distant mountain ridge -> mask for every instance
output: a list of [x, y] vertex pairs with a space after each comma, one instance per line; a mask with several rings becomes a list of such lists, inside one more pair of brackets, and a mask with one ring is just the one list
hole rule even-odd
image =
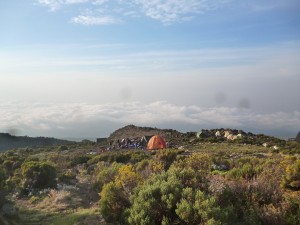
[[152, 136], [157, 134], [161, 136], [170, 143], [175, 144], [185, 143], [190, 142], [199, 141], [218, 142], [230, 142], [234, 141], [238, 143], [261, 145], [265, 143], [269, 146], [279, 145], [283, 145], [286, 141], [275, 137], [262, 134], [255, 134], [250, 132], [246, 132], [242, 130], [233, 129], [229, 128], [210, 129], [202, 129], [201, 131], [195, 132], [196, 131], [190, 132], [182, 133], [176, 130], [170, 129], [163, 129], [148, 127], [141, 127], [133, 125], [128, 125], [114, 131], [107, 139], [109, 141], [113, 141], [125, 139], [127, 138], [132, 139], [140, 138], [144, 136]]
[[[215, 134], [218, 130], [222, 136], [217, 139], [221, 142], [226, 130], [233, 134], [240, 134], [244, 137], [243, 142], [245, 139], [252, 140], [253, 143], [274, 142], [279, 142], [283, 140], [274, 137], [261, 134], [254, 134], [249, 132], [247, 133], [241, 130], [219, 128], [221, 129], [202, 130], [198, 132], [191, 132], [183, 133], [173, 129], [164, 129], [149, 127], [143, 127], [132, 125], [128, 125], [114, 131], [108, 138], [103, 138], [105, 143], [108, 139], [108, 141], [112, 141], [124, 139], [128, 138], [131, 139], [140, 138], [144, 136], [152, 136], [157, 134], [165, 138], [169, 142], [175, 143], [179, 143], [183, 141], [192, 140], [197, 137], [201, 137], [207, 139], [216, 139]], [[17, 136], [12, 135], [8, 133], [0, 133], [0, 151], [3, 151], [16, 148], [37, 147], [41, 147], [59, 145], [63, 145], [67, 144], [76, 143], [76, 141], [67, 140], [59, 139], [48, 137], [39, 137]], [[300, 140], [300, 131], [297, 136], [296, 140]]]
[[19, 136], [15, 136], [8, 133], [0, 133], [0, 151], [3, 151], [15, 148], [36, 147], [41, 147], [57, 145], [61, 145], [73, 143], [75, 142], [65, 140], [47, 137], [37, 137]]

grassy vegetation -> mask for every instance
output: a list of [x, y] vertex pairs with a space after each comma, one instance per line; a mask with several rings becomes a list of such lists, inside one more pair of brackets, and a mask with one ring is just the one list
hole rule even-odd
[[33, 225], [37, 224], [50, 225], [62, 225], [62, 224], [66, 225], [83, 224], [81, 225], [88, 224], [94, 224], [96, 223], [100, 225], [102, 224], [106, 224], [101, 217], [99, 211], [95, 209], [81, 209], [75, 212], [69, 211], [71, 212], [62, 212], [64, 213], [56, 212], [47, 212], [39, 210], [31, 210], [24, 208], [20, 208], [19, 214], [19, 218], [14, 222], [23, 225]]
[[[17, 213], [0, 217], [0, 224], [25, 225], [54, 225], [62, 224], [66, 225], [121, 224], [139, 225], [144, 224], [189, 224], [193, 225], [226, 224], [230, 225], [251, 224], [272, 225], [270, 224], [289, 225], [300, 224], [300, 168], [299, 143], [278, 141], [264, 136], [259, 136], [259, 142], [245, 143], [238, 141], [218, 141], [214, 138], [206, 140], [200, 139], [187, 139], [177, 148], [172, 148], [153, 152], [141, 150], [116, 150], [94, 154], [90, 154], [91, 150], [97, 149], [97, 145], [89, 142], [64, 146], [30, 149], [18, 149], [0, 153], [0, 208], [8, 205], [18, 209]], [[269, 139], [270, 147], [262, 147], [261, 142]], [[275, 142], [279, 145], [279, 150], [272, 147]]]

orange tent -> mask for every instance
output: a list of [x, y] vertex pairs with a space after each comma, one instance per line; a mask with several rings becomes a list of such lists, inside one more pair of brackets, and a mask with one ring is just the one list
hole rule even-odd
[[148, 150], [161, 149], [166, 148], [166, 143], [164, 139], [160, 136], [159, 135], [155, 135], [148, 141], [147, 148]]

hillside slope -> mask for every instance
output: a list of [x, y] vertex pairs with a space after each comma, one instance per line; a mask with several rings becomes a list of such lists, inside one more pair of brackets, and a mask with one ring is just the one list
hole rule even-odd
[[37, 137], [19, 136], [15, 136], [11, 135], [8, 133], [0, 133], [0, 151], [3, 151], [15, 148], [34, 147], [40, 147], [57, 145], [61, 145], [73, 143], [73, 142], [65, 140], [58, 139], [46, 137]]
[[[148, 127], [141, 127], [133, 125], [128, 125], [113, 132], [108, 138], [109, 141], [113, 141], [125, 139], [127, 138], [132, 139], [140, 138], [144, 136], [151, 136], [157, 134], [161, 136], [170, 143], [175, 144], [193, 142], [230, 142], [234, 141], [238, 143], [261, 145], [266, 142], [268, 146], [272, 146], [276, 145], [283, 146], [285, 143], [285, 141], [275, 137], [269, 136], [262, 134], [255, 134], [241, 130], [226, 128], [227, 129], [222, 128], [218, 129], [202, 130], [199, 132], [192, 132], [182, 133], [176, 130], [170, 129], [163, 129]], [[230, 134], [233, 139], [229, 138]], [[217, 132], [219, 135], [215, 136]], [[241, 135], [238, 138], [237, 135]]]
[[163, 129], [148, 127], [141, 127], [133, 125], [128, 125], [119, 129], [118, 129], [111, 134], [108, 139], [111, 140], [115, 140], [119, 139], [128, 138], [130, 139], [139, 137], [156, 135], [157, 134], [167, 139], [175, 138], [179, 138], [183, 136], [183, 133], [181, 133], [175, 130], [171, 129]]

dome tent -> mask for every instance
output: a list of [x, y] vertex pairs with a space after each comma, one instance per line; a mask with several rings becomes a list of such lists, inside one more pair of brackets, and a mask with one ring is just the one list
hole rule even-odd
[[148, 140], [147, 149], [149, 150], [153, 150], [166, 148], [166, 143], [164, 139], [160, 136], [158, 135], [154, 135], [154, 137], [153, 135], [149, 141]]

